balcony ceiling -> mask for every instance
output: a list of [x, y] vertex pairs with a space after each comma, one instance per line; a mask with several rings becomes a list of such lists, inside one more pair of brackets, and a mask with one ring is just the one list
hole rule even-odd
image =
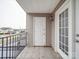
[[27, 13], [51, 13], [54, 9], [60, 0], [17, 0], [17, 1], [21, 6]]

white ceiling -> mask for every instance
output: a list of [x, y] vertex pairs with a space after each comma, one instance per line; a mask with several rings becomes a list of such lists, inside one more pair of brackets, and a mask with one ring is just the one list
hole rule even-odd
[[25, 11], [29, 13], [51, 13], [54, 9], [60, 0], [17, 0], [18, 2]]

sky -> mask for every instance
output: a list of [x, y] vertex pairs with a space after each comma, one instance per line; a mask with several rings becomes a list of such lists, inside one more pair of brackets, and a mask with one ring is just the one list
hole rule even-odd
[[25, 12], [16, 1], [17, 0], [0, 0], [0, 28], [3, 27], [9, 27], [17, 29], [25, 29], [26, 27], [26, 13]]

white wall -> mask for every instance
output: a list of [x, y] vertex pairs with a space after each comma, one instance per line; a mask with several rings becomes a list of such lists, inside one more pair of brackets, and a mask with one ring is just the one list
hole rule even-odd
[[27, 34], [28, 46], [33, 46], [33, 17], [31, 15], [27, 14], [26, 17], [26, 24]]
[[51, 21], [49, 17], [46, 17], [46, 46], [51, 46]]
[[51, 26], [52, 24], [51, 28], [52, 32], [51, 30], [52, 33], [51, 34], [52, 36], [51, 37], [52, 41], [51, 39], [52, 47], [53, 48], [55, 48], [55, 21], [52, 21], [52, 22]]
[[0, 0], [0, 27], [4, 27], [2, 26], [6, 27], [19, 28], [26, 28], [26, 13], [24, 11], [16, 1], [17, 0]]

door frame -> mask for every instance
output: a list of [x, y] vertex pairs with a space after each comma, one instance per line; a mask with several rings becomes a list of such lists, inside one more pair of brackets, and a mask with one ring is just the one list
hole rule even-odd
[[[65, 2], [56, 12], [55, 15], [55, 51], [59, 53], [62, 57], [64, 59], [74, 59], [75, 57], [75, 51], [74, 53], [75, 49], [75, 34], [74, 36], [75, 32], [75, 19], [74, 21], [75, 17], [74, 12], [75, 14], [74, 5], [74, 0], [68, 0], [66, 1]], [[68, 28], [69, 34], [68, 32], [69, 36], [69, 42], [68, 40], [69, 44], [69, 53], [68, 51], [69, 55], [68, 56], [63, 53], [59, 48], [59, 14], [60, 14], [66, 9], [68, 8], [69, 10], [69, 22], [68, 20], [69, 24], [68, 22], [69, 26], [69, 30]]]

